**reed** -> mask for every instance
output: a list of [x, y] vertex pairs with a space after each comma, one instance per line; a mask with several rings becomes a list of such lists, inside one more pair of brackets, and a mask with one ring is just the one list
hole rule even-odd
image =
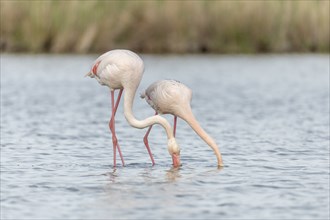
[[54, 1], [29, 1], [1, 0], [1, 37], [0, 44], [2, 52], [27, 52], [76, 53], [99, 53], [114, 48], [128, 48], [138, 52], [153, 53], [190, 53], [205, 52], [218, 53], [299, 52], [329, 52], [329, 1], [303, 1], [186, 1]]

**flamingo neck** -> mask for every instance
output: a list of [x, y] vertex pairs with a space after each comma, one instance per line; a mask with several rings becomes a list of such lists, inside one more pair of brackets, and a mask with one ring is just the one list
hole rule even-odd
[[135, 118], [132, 111], [135, 94], [136, 94], [137, 86], [130, 86], [126, 88], [124, 86], [124, 93], [125, 91], [124, 98], [124, 114], [126, 119], [131, 126], [140, 129], [148, 127], [154, 124], [159, 124], [165, 129], [167, 136], [168, 140], [174, 138], [172, 129], [170, 125], [166, 119], [158, 115], [153, 116], [147, 118], [143, 120], [139, 120]]
[[188, 107], [187, 107], [184, 115], [180, 116], [183, 120], [185, 120], [196, 133], [211, 147], [215, 154], [217, 158], [218, 164], [219, 166], [223, 166], [223, 163], [221, 154], [219, 149], [216, 143], [205, 131], [200, 125], [194, 116], [191, 110], [190, 106]]

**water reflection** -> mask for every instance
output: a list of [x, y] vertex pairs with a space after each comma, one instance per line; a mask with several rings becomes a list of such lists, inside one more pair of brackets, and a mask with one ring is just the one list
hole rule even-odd
[[177, 179], [181, 178], [181, 176], [180, 171], [181, 167], [172, 167], [171, 169], [166, 171], [165, 179], [169, 182], [173, 182], [177, 181]]
[[109, 181], [112, 183], [115, 183], [116, 181], [117, 176], [118, 178], [118, 174], [116, 173], [117, 169], [115, 168], [113, 168], [113, 170], [104, 174], [105, 175], [109, 177]]

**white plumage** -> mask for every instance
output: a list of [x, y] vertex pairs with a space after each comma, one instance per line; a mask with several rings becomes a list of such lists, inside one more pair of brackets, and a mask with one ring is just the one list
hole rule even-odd
[[[109, 123], [109, 127], [112, 135], [114, 157], [114, 166], [116, 166], [116, 150], [117, 148], [124, 166], [124, 162], [116, 135], [115, 128], [115, 116], [121, 96], [123, 90], [125, 91], [124, 98], [124, 114], [126, 119], [131, 126], [141, 129], [155, 124], [159, 124], [163, 126], [166, 132], [168, 140], [168, 149], [172, 157], [179, 158], [180, 150], [173, 135], [173, 131], [166, 119], [160, 116], [153, 116], [143, 120], [139, 120], [134, 117], [132, 110], [134, 97], [144, 72], [144, 65], [142, 60], [138, 55], [131, 51], [127, 50], [112, 50], [98, 57], [94, 62], [90, 72], [85, 75], [96, 79], [101, 84], [109, 87], [111, 91], [112, 115]], [[114, 100], [114, 91], [120, 89], [118, 96], [117, 101]], [[154, 162], [149, 148], [147, 147], [148, 151], [153, 163]]]
[[[141, 97], [146, 99], [147, 103], [155, 110], [157, 114], [170, 114], [174, 115], [174, 135], [175, 137], [176, 123], [176, 116], [186, 121], [192, 128], [213, 150], [217, 158], [219, 167], [223, 165], [221, 154], [215, 141], [204, 131], [195, 118], [192, 112], [190, 103], [192, 98], [192, 91], [188, 87], [181, 83], [177, 81], [173, 80], [162, 80], [156, 82], [152, 84], [142, 93]], [[149, 147], [147, 138], [150, 132], [151, 128], [147, 132], [144, 141], [147, 147]]]
[[192, 96], [192, 91], [188, 87], [181, 83], [177, 81], [173, 80], [162, 80], [154, 83], [149, 86], [144, 93], [146, 98], [146, 100], [151, 107], [160, 114], [171, 114], [181, 116], [182, 112], [187, 109], [182, 109], [188, 107], [183, 105], [190, 103]]
[[[116, 135], [115, 128], [115, 116], [123, 90], [125, 90], [124, 99], [124, 113], [125, 117], [131, 126], [138, 128], [144, 128], [150, 126], [144, 138], [144, 141], [153, 164], [154, 160], [150, 150], [147, 138], [153, 124], [159, 124], [163, 126], [166, 132], [168, 140], [168, 150], [171, 156], [175, 167], [180, 166], [180, 149], [175, 139], [176, 119], [178, 117], [186, 121], [192, 128], [213, 150], [217, 157], [219, 167], [224, 165], [223, 164], [220, 152], [215, 142], [201, 127], [195, 118], [191, 110], [190, 104], [192, 96], [192, 92], [186, 85], [174, 80], [163, 80], [156, 82], [149, 86], [147, 90], [140, 96], [146, 99], [149, 105], [159, 114], [171, 114], [175, 116], [174, 121], [174, 132], [166, 119], [158, 115], [153, 116], [143, 120], [139, 120], [134, 117], [132, 110], [134, 97], [143, 75], [144, 69], [144, 65], [142, 59], [136, 54], [128, 50], [112, 50], [102, 55], [94, 61], [91, 71], [86, 75], [96, 79], [102, 85], [108, 86], [111, 91], [112, 115], [109, 123], [109, 127], [112, 135], [114, 158], [114, 166], [116, 166], [116, 150], [117, 148], [124, 166], [124, 161], [120, 149]], [[114, 91], [120, 89], [116, 103], [114, 99]]]

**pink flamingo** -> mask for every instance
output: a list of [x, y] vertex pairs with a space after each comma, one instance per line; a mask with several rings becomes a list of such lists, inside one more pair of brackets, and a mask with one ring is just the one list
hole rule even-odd
[[[204, 131], [195, 118], [192, 112], [190, 104], [192, 97], [192, 91], [188, 87], [181, 83], [177, 81], [173, 80], [162, 80], [154, 83], [149, 86], [144, 93], [141, 94], [141, 98], [145, 98], [148, 104], [156, 111], [156, 115], [159, 114], [170, 114], [174, 115], [174, 135], [175, 137], [177, 118], [178, 117], [186, 121], [195, 132], [212, 148], [217, 158], [218, 166], [222, 168], [223, 164], [222, 157], [217, 145], [213, 139]], [[149, 150], [148, 137], [151, 130], [152, 124], [144, 137], [144, 143]]]
[[[121, 97], [123, 90], [125, 90], [124, 99], [124, 114], [126, 119], [131, 126], [141, 129], [156, 124], [163, 126], [166, 132], [168, 140], [168, 150], [172, 158], [174, 167], [180, 166], [180, 149], [174, 137], [172, 128], [165, 118], [157, 115], [141, 120], [135, 118], [132, 111], [133, 101], [144, 71], [144, 65], [142, 60], [138, 55], [131, 51], [127, 50], [111, 50], [98, 57], [94, 62], [90, 72], [85, 75], [97, 80], [101, 85], [108, 86], [111, 92], [111, 104], [112, 112], [109, 127], [112, 134], [113, 150], [113, 160], [114, 168], [116, 165], [116, 150], [117, 148], [123, 165], [125, 164], [122, 155], [115, 130], [115, 116]], [[148, 153], [152, 159], [152, 163], [154, 164], [154, 162], [149, 146], [147, 146]], [[115, 90], [119, 90], [119, 91], [116, 103], [114, 97]]]

